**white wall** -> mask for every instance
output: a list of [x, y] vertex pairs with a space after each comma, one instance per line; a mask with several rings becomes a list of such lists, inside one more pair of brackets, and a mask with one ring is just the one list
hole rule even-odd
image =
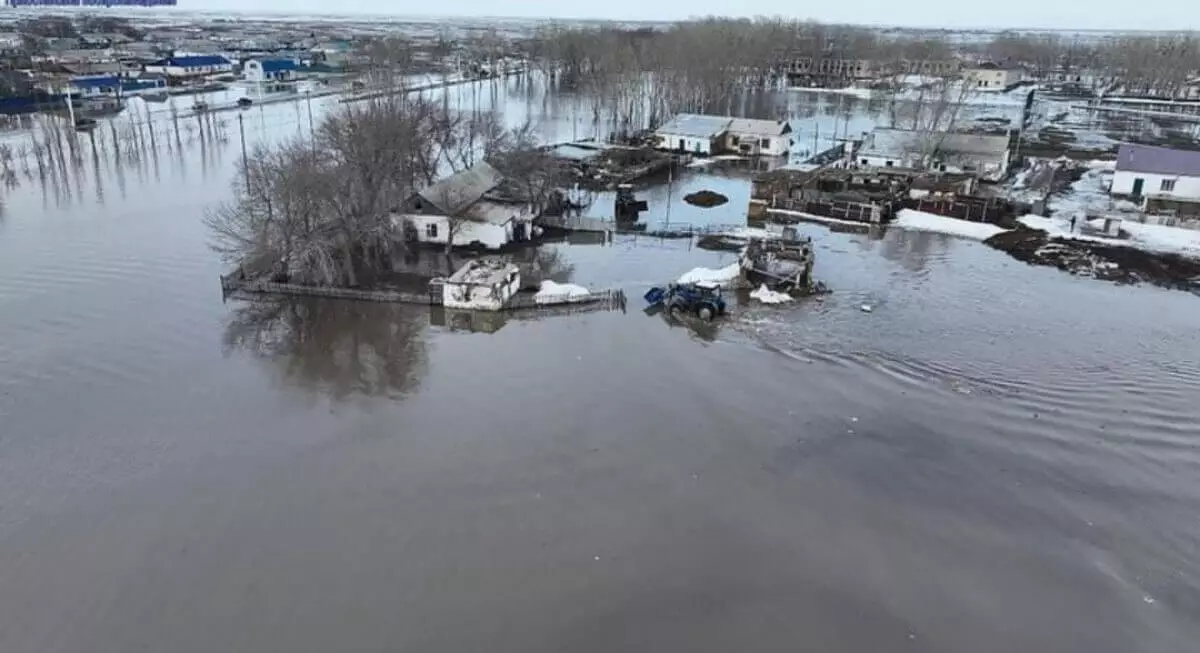
[[257, 60], [250, 60], [245, 63], [243, 72], [246, 81], [260, 83], [265, 81], [265, 75], [262, 68], [261, 62]]
[[443, 286], [443, 303], [445, 307], [450, 308], [496, 311], [501, 310], [511, 297], [517, 293], [520, 287], [520, 275], [514, 270], [506, 281], [495, 286], [476, 284], [461, 284], [446, 282]]
[[1021, 75], [1019, 71], [1011, 70], [974, 69], [967, 71], [965, 78], [967, 85], [972, 89], [982, 91], [1002, 91], [1021, 80]]
[[660, 145], [660, 149], [675, 151], [679, 150], [680, 139], [684, 141], [684, 150], [690, 153], [711, 154], [712, 139], [689, 136], [669, 134], [664, 132], [659, 132], [656, 135], [663, 140]]
[[[512, 221], [508, 222], [503, 225], [470, 221], [463, 221], [457, 226], [452, 245], [457, 246], [470, 246], [477, 241], [489, 249], [499, 249], [510, 242], [512, 237]], [[418, 242], [446, 245], [450, 232], [450, 220], [444, 216], [436, 216], [412, 214], [405, 214], [401, 219], [411, 222], [416, 231]], [[427, 228], [431, 225], [436, 225], [436, 235], [430, 236]]]
[[[999, 181], [1007, 174], [1007, 167], [1008, 153], [1006, 150], [1003, 160], [986, 162], [981, 159], [977, 160], [977, 169], [969, 171], [955, 165], [947, 164], [942, 172], [957, 174], [971, 174], [989, 181]], [[892, 158], [859, 153], [855, 158], [855, 163], [861, 166], [909, 168], [916, 168], [919, 164], [919, 155], [906, 155]], [[889, 161], [893, 163], [888, 167]]]
[[[763, 137], [757, 135], [728, 132], [723, 138], [723, 146], [730, 151], [754, 155], [781, 156], [790, 152], [791, 140], [791, 134], [779, 136], [767, 137], [768, 145], [762, 146]], [[752, 147], [743, 151], [742, 146], [748, 144]], [[736, 137], [737, 143], [733, 142]]]
[[[1146, 196], [1159, 196], [1169, 198], [1192, 199], [1200, 199], [1200, 177], [1183, 177], [1176, 175], [1166, 175], [1118, 170], [1114, 174], [1111, 193], [1115, 195], [1132, 195], [1135, 179], [1144, 179], [1141, 195]], [[1175, 180], [1175, 185], [1173, 191], [1162, 191], [1162, 180]]]

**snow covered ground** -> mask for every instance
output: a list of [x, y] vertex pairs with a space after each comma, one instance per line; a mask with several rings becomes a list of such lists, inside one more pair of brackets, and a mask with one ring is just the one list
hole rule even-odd
[[894, 225], [906, 229], [939, 233], [982, 241], [1006, 230], [993, 224], [973, 222], [908, 209], [904, 209], [898, 212]]
[[[1108, 245], [1130, 247], [1152, 252], [1184, 255], [1193, 258], [1200, 258], [1200, 231], [1157, 225], [1151, 225], [1126, 221], [1121, 223], [1121, 230], [1129, 235], [1129, 238], [1115, 238], [1071, 232], [1070, 216], [1048, 218], [1030, 215], [1018, 219], [1025, 226], [1046, 231], [1052, 238], [1094, 242]], [[1102, 220], [1094, 220], [1089, 223], [1097, 227], [1102, 226]]]
[[677, 282], [683, 284], [694, 283], [713, 283], [719, 285], [726, 285], [730, 282], [738, 278], [740, 274], [740, 266], [736, 261], [728, 266], [718, 269], [713, 269], [700, 267], [695, 268], [681, 276]]

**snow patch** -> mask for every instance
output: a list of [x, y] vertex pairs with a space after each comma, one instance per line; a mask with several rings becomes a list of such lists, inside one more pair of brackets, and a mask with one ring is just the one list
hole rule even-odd
[[907, 209], [903, 209], [898, 212], [895, 224], [900, 227], [906, 229], [939, 233], [982, 241], [1007, 230], [992, 224], [968, 221]]
[[793, 298], [788, 294], [770, 290], [764, 283], [757, 289], [751, 292], [749, 296], [765, 304], [779, 304], [791, 301]]
[[[1122, 221], [1121, 230], [1129, 238], [1116, 238], [1072, 232], [1069, 218], [1049, 218], [1032, 215], [1027, 215], [1018, 219], [1020, 223], [1028, 227], [1045, 231], [1052, 238], [1094, 242], [1108, 245], [1129, 247], [1151, 252], [1177, 254], [1194, 258], [1200, 258], [1200, 231], [1159, 225], [1144, 224], [1127, 220]], [[1102, 225], [1102, 219], [1088, 221], [1089, 225], [1097, 227]], [[1076, 229], [1081, 225], [1077, 222]]]
[[591, 291], [582, 286], [571, 284], [560, 284], [550, 280], [543, 280], [534, 299], [537, 304], [547, 304], [574, 303], [588, 301], [592, 295]]
[[719, 285], [725, 285], [737, 278], [740, 274], [740, 265], [736, 262], [723, 268], [717, 269], [712, 269], [700, 267], [694, 269], [684, 274], [678, 279], [678, 283], [682, 284], [701, 283], [713, 283]]

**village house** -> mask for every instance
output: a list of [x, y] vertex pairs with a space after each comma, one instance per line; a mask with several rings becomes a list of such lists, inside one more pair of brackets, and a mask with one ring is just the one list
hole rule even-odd
[[721, 142], [731, 121], [731, 118], [690, 114], [678, 114], [671, 120], [657, 129], [655, 133], [660, 149], [704, 155], [714, 154], [721, 149]]
[[963, 73], [964, 82], [968, 87], [978, 91], [999, 92], [1009, 90], [1022, 81], [1023, 77], [1023, 71], [1013, 68], [1002, 67], [991, 63], [985, 63], [966, 69]]
[[1124, 143], [1119, 148], [1112, 184], [1110, 191], [1113, 196], [1129, 198], [1140, 203], [1142, 210], [1149, 214], [1200, 217], [1200, 152], [1178, 150], [1161, 147]]
[[198, 55], [194, 56], [182, 56], [166, 58], [145, 66], [145, 72], [165, 75], [169, 79], [177, 80], [199, 78], [230, 73], [233, 69], [233, 64], [223, 56], [211, 55]]
[[691, 114], [679, 114], [654, 132], [660, 149], [706, 155], [730, 152], [746, 155], [781, 156], [788, 153], [792, 144], [790, 125], [785, 121], [737, 118]]
[[782, 121], [737, 118], [730, 121], [725, 134], [725, 150], [745, 155], [783, 156], [789, 152], [793, 142], [791, 138], [792, 129], [789, 123]]
[[528, 205], [502, 201], [489, 193], [497, 190], [503, 182], [502, 175], [486, 162], [479, 164], [450, 176], [416, 193], [406, 201], [398, 215], [393, 218], [403, 230], [406, 239], [414, 242], [465, 247], [479, 247], [490, 250], [498, 250], [510, 244], [528, 241], [534, 236], [533, 224], [534, 214]]
[[972, 174], [986, 181], [1000, 181], [1007, 175], [1010, 157], [1010, 137], [1006, 135], [992, 135], [950, 132], [926, 132], [886, 128], [878, 128], [866, 136], [855, 156], [856, 164], [863, 167], [904, 168], [923, 171]]
[[295, 77], [298, 66], [294, 59], [249, 59], [243, 64], [243, 76], [246, 82], [258, 83], [290, 80]]

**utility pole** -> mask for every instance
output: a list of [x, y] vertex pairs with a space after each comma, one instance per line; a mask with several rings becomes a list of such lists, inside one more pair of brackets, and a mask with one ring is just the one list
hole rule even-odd
[[247, 192], [249, 192], [250, 184], [248, 161], [245, 138], [244, 123], [243, 117], [240, 112], [238, 116], [240, 139], [243, 158], [243, 167]]
[[315, 134], [311, 102], [311, 90], [306, 91], [306, 96], [308, 115], [310, 126], [310, 137], [314, 142], [314, 148], [315, 146]]

